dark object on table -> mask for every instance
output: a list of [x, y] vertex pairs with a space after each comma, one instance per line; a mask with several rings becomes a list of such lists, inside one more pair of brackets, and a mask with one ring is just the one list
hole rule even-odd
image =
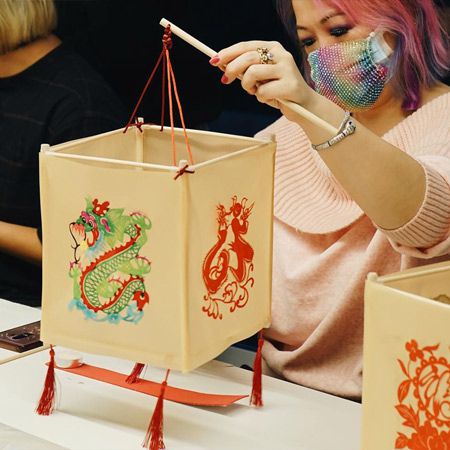
[[0, 332], [0, 347], [8, 350], [20, 353], [42, 346], [44, 344], [40, 340], [40, 321], [38, 321]]

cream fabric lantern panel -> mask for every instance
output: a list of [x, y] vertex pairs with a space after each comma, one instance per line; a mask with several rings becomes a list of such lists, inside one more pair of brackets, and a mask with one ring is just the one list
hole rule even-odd
[[450, 448], [450, 262], [445, 262], [408, 270], [379, 278], [374, 274], [369, 274], [366, 284], [365, 295], [364, 368], [363, 379], [363, 419], [362, 450], [415, 449], [429, 450]]
[[[144, 125], [142, 131], [133, 128], [125, 134], [120, 130], [51, 147], [43, 145], [40, 155], [40, 173], [43, 237], [43, 303], [41, 336], [44, 342], [61, 345], [87, 352], [109, 355], [158, 366], [185, 371], [191, 370], [215, 357], [233, 343], [253, 334], [270, 323], [272, 243], [273, 180], [275, 143], [242, 137], [187, 130], [196, 165], [188, 167], [196, 173], [185, 173], [173, 180], [179, 168], [170, 165], [172, 148], [170, 130]], [[179, 157], [187, 159], [182, 130], [176, 130], [175, 138]]]

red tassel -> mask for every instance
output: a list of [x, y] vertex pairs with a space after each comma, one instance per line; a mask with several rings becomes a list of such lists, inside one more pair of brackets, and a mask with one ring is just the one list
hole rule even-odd
[[136, 382], [139, 378], [142, 372], [145, 367], [145, 364], [141, 363], [136, 363], [132, 371], [126, 379], [125, 382], [129, 384], [132, 384]]
[[252, 391], [250, 399], [250, 405], [257, 407], [263, 406], [262, 393], [262, 347], [264, 342], [263, 335], [263, 330], [261, 330], [259, 334], [258, 345], [257, 351], [255, 356], [253, 368], [253, 374]]
[[161, 450], [166, 448], [163, 441], [163, 405], [164, 395], [170, 370], [167, 370], [165, 379], [161, 385], [161, 391], [150, 422], [148, 428], [144, 441], [142, 446], [151, 450]]
[[47, 373], [44, 384], [44, 388], [36, 410], [39, 415], [43, 415], [47, 416], [51, 414], [54, 408], [55, 400], [56, 383], [55, 382], [55, 362], [54, 358], [55, 354], [53, 347], [54, 346], [50, 346], [50, 360], [48, 364], [48, 368]]

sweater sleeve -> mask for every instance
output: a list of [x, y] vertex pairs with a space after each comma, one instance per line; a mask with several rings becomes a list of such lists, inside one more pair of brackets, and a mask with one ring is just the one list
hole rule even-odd
[[406, 224], [395, 230], [380, 229], [387, 237], [395, 250], [406, 255], [424, 259], [432, 258], [450, 253], [450, 159], [441, 155], [418, 158], [424, 170], [426, 178], [426, 188], [423, 202], [416, 215]]

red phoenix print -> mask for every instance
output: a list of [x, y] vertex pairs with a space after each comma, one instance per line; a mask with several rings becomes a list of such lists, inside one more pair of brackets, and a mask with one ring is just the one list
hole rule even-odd
[[210, 317], [221, 320], [223, 316], [220, 310], [220, 305], [226, 305], [231, 313], [238, 308], [242, 308], [247, 304], [249, 297], [249, 290], [254, 284], [254, 280], [251, 276], [253, 269], [253, 263], [254, 251], [252, 247], [243, 237], [247, 233], [249, 226], [248, 220], [254, 205], [247, 206], [248, 199], [244, 197], [239, 203], [236, 195], [232, 199], [232, 204], [228, 211], [222, 203], [217, 206], [217, 221], [218, 225], [217, 240], [214, 246], [210, 249], [203, 262], [203, 280], [208, 293], [203, 298], [206, 303], [201, 309]]
[[402, 418], [404, 427], [410, 428], [409, 433], [398, 432], [395, 444], [395, 449], [407, 448], [413, 450], [450, 450], [450, 364], [445, 357], [440, 357], [435, 354], [439, 348], [439, 344], [421, 348], [414, 339], [404, 345], [409, 354], [409, 359], [405, 362], [398, 360], [401, 369], [405, 377], [399, 386], [397, 392], [399, 405], [394, 406]]

